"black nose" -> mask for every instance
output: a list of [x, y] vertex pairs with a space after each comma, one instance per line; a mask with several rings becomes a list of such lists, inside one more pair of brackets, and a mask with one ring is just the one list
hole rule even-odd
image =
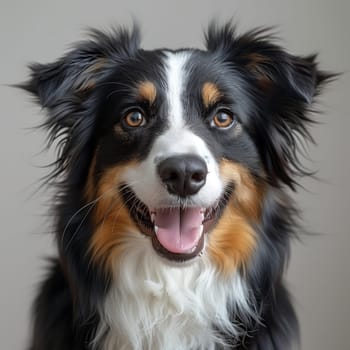
[[183, 197], [195, 194], [203, 187], [206, 181], [206, 177], [208, 172], [206, 164], [200, 157], [193, 155], [183, 155], [177, 156], [170, 157], [160, 162], [158, 166], [158, 173], [162, 181], [166, 186], [169, 193]]

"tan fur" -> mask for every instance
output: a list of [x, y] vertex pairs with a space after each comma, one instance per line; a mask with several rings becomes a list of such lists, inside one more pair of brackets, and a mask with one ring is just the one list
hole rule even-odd
[[95, 60], [91, 65], [80, 74], [76, 81], [76, 92], [80, 94], [83, 94], [96, 87], [96, 81], [95, 77], [98, 72], [102, 70], [105, 66], [107, 62], [107, 58], [100, 58]]
[[128, 233], [132, 230], [136, 230], [136, 226], [131, 218], [125, 205], [117, 190], [119, 184], [122, 171], [126, 165], [116, 166], [106, 171], [98, 182], [96, 191], [97, 202], [94, 208], [93, 218], [95, 229], [90, 245], [93, 261], [101, 262], [107, 271], [111, 271], [112, 267], [112, 262], [115, 261], [115, 256], [119, 254], [124, 242], [128, 239]]
[[255, 183], [248, 171], [243, 166], [230, 162], [232, 161], [223, 160], [220, 165], [221, 174], [227, 183], [231, 181], [235, 183], [235, 189], [229, 202], [224, 212], [217, 225], [209, 235], [209, 253], [212, 259], [222, 273], [226, 275], [232, 272], [238, 268], [244, 268], [252, 255], [256, 245], [256, 236], [251, 224], [258, 220], [261, 214], [261, 203], [263, 195], [263, 188]]
[[205, 82], [202, 88], [202, 96], [203, 102], [206, 108], [207, 108], [211, 105], [215, 104], [220, 98], [221, 97], [221, 93], [218, 88], [214, 83], [210, 82]]
[[149, 101], [150, 104], [153, 104], [156, 98], [157, 92], [155, 85], [151, 82], [149, 81], [145, 81], [138, 85], [137, 89], [138, 99], [143, 100]]
[[258, 66], [262, 64], [265, 64], [269, 62], [269, 59], [265, 56], [261, 54], [256, 53], [252, 53], [244, 56], [248, 61], [247, 67], [250, 69], [254, 69]]
[[244, 57], [247, 58], [248, 62], [246, 66], [257, 78], [257, 83], [260, 88], [266, 91], [270, 90], [272, 88], [273, 82], [270, 76], [268, 75], [264, 66], [269, 64], [269, 58], [261, 54], [256, 53], [252, 53]]

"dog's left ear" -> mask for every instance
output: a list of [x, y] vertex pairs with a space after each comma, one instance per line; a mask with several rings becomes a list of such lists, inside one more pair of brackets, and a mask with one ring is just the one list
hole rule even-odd
[[283, 89], [283, 92], [307, 104], [312, 103], [313, 97], [317, 94], [319, 85], [330, 77], [326, 74], [317, 70], [316, 55], [304, 57], [294, 56], [288, 53], [282, 48], [274, 43], [274, 37], [270, 33], [271, 29], [267, 28], [257, 29], [241, 35], [236, 35], [235, 29], [232, 25], [228, 24], [222, 27], [218, 27], [213, 23], [209, 29], [206, 38], [208, 51], [222, 51], [227, 58], [239, 68], [244, 69], [261, 89], [265, 89], [267, 94], [273, 92], [267, 89]]
[[212, 23], [206, 37], [208, 51], [215, 53], [219, 52], [221, 57], [248, 82], [247, 93], [256, 104], [254, 111], [255, 115], [251, 118], [251, 131], [254, 135], [253, 139], [258, 143], [257, 147], [266, 169], [270, 182], [274, 185], [285, 184], [294, 189], [297, 175], [304, 175], [308, 173], [299, 161], [298, 152], [300, 145], [300, 140], [312, 140], [307, 127], [312, 121], [308, 115], [315, 97], [319, 94], [324, 84], [337, 75], [323, 72], [318, 69], [315, 55], [300, 57], [292, 55], [276, 44], [273, 36], [269, 34], [270, 29], [258, 29], [242, 35], [236, 35], [234, 26], [228, 24], [220, 28]]

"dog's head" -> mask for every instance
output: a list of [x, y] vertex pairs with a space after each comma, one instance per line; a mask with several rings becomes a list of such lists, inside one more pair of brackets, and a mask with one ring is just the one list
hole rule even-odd
[[79, 203], [87, 204], [90, 224], [94, 227], [92, 236], [87, 237], [90, 251], [95, 261], [102, 261], [108, 265], [115, 257], [128, 249], [131, 237], [137, 236], [145, 244], [151, 244], [156, 254], [176, 263], [198, 259], [204, 252], [222, 271], [230, 271], [247, 262], [256, 245], [255, 227], [259, 225], [264, 198], [271, 187], [294, 187], [297, 175], [304, 172], [297, 158], [298, 142], [309, 136], [306, 126], [309, 120], [306, 114], [321, 85], [330, 76], [318, 71], [314, 56], [304, 57], [292, 56], [271, 41], [266, 31], [260, 29], [238, 37], [230, 25], [220, 28], [214, 25], [207, 31], [207, 50], [185, 49], [176, 51], [166, 50], [147, 51], [140, 48], [138, 31], [128, 32], [121, 30], [108, 34], [94, 31], [91, 40], [82, 43], [58, 61], [47, 65], [31, 65], [32, 78], [24, 87], [37, 96], [40, 103], [48, 112], [47, 126], [52, 139], [59, 139], [60, 150], [53, 175], [61, 178], [65, 186], [67, 202], [79, 193]]

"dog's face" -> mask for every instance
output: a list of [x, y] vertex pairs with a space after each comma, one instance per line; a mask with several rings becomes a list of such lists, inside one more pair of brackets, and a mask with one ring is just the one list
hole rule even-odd
[[54, 136], [62, 131], [67, 135], [61, 158], [58, 163], [61, 172], [75, 175], [76, 186], [81, 186], [85, 203], [93, 203], [91, 224], [95, 227], [88, 244], [93, 258], [109, 265], [120, 254], [128, 249], [131, 237], [152, 246], [156, 254], [173, 263], [191, 262], [205, 254], [223, 271], [227, 272], [243, 265], [249, 260], [258, 240], [255, 229], [261, 221], [261, 209], [270, 186], [293, 185], [296, 172], [301, 170], [295, 155], [297, 134], [307, 135], [305, 112], [320, 84], [326, 77], [317, 72], [313, 57], [303, 58], [292, 56], [268, 41], [263, 33], [257, 32], [236, 38], [231, 28], [217, 29], [212, 27], [207, 38], [207, 50], [165, 50], [147, 51], [139, 49], [134, 34], [129, 36], [122, 32], [111, 37], [95, 32], [96, 41], [83, 44], [61, 60], [49, 66], [33, 66], [33, 80], [26, 88], [38, 95], [41, 103], [50, 110], [51, 118], [47, 123]]
[[[213, 54], [197, 51], [183, 51], [177, 52], [161, 51], [154, 53], [148, 53], [115, 69], [108, 78], [101, 92], [102, 107], [99, 111], [104, 129], [100, 134], [91, 175], [90, 190], [100, 188], [89, 198], [94, 199], [107, 193], [118, 196], [113, 206], [118, 207], [121, 201], [126, 208], [130, 223], [120, 233], [124, 239], [133, 226], [149, 237], [156, 252], [173, 261], [186, 261], [194, 258], [209, 246], [215, 251], [215, 229], [219, 221], [226, 221], [222, 217], [227, 211], [227, 220], [232, 220], [228, 207], [236, 205], [239, 221], [246, 221], [246, 228], [241, 232], [242, 248], [247, 256], [252, 247], [254, 238], [248, 224], [253, 217], [242, 218], [240, 205], [249, 205], [257, 216], [261, 190], [251, 174], [255, 169], [256, 176], [262, 173], [255, 147], [243, 125], [249, 104], [249, 97], [243, 93], [239, 75], [225, 66], [224, 62], [214, 62]], [[220, 245], [230, 245], [237, 239], [232, 232], [220, 232]], [[94, 238], [99, 250], [105, 241], [101, 243], [98, 237], [107, 234], [103, 231]], [[105, 218], [109, 203], [102, 211], [101, 221]], [[113, 209], [111, 215], [118, 219], [118, 209]]]

